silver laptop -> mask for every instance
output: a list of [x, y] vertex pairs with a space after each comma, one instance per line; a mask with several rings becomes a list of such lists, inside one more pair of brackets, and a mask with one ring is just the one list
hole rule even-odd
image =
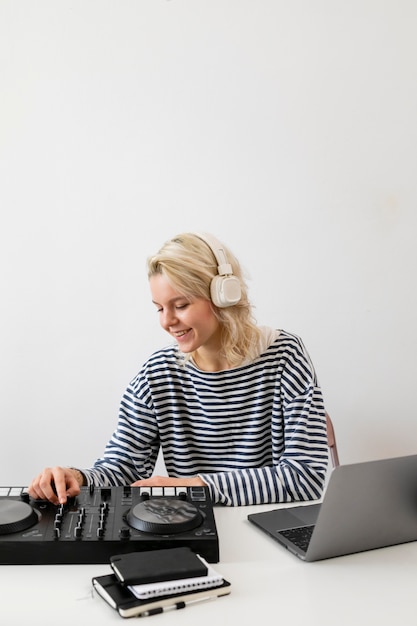
[[355, 553], [417, 540], [417, 455], [406, 456], [339, 466], [332, 471], [322, 502], [247, 515], [250, 521], [304, 561], [313, 561]]

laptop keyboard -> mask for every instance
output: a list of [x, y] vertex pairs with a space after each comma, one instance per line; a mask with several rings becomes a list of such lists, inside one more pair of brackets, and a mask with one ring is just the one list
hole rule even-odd
[[286, 538], [302, 550], [306, 551], [308, 547], [314, 527], [314, 525], [306, 526], [283, 530], [278, 533]]

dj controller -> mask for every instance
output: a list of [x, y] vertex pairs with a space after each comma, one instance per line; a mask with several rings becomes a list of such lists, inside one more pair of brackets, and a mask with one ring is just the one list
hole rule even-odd
[[0, 487], [0, 564], [69, 564], [108, 563], [110, 556], [123, 553], [173, 547], [187, 546], [211, 563], [219, 562], [219, 544], [212, 504], [207, 487], [81, 487], [80, 494], [63, 505], [57, 506], [43, 500], [32, 500], [24, 487]]

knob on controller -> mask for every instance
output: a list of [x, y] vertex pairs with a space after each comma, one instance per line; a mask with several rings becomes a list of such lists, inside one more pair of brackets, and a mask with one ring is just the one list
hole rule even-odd
[[130, 538], [131, 533], [130, 528], [126, 527], [122, 527], [119, 532], [119, 535], [122, 540], [126, 540]]
[[203, 519], [202, 515], [194, 505], [179, 498], [150, 498], [141, 502], [133, 507], [126, 516], [126, 520], [131, 527], [141, 531], [158, 534], [169, 534], [189, 531], [197, 527], [202, 523]]
[[33, 508], [28, 503], [15, 500], [2, 500], [0, 503], [0, 535], [24, 531], [37, 523], [39, 519], [37, 514]]

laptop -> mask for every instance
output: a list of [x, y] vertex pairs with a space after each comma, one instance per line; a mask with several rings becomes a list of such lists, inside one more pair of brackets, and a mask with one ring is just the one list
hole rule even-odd
[[248, 520], [297, 556], [306, 561], [315, 561], [399, 544], [417, 540], [417, 455], [406, 456], [339, 466], [333, 469], [322, 502], [318, 503], [273, 510], [248, 515]]

